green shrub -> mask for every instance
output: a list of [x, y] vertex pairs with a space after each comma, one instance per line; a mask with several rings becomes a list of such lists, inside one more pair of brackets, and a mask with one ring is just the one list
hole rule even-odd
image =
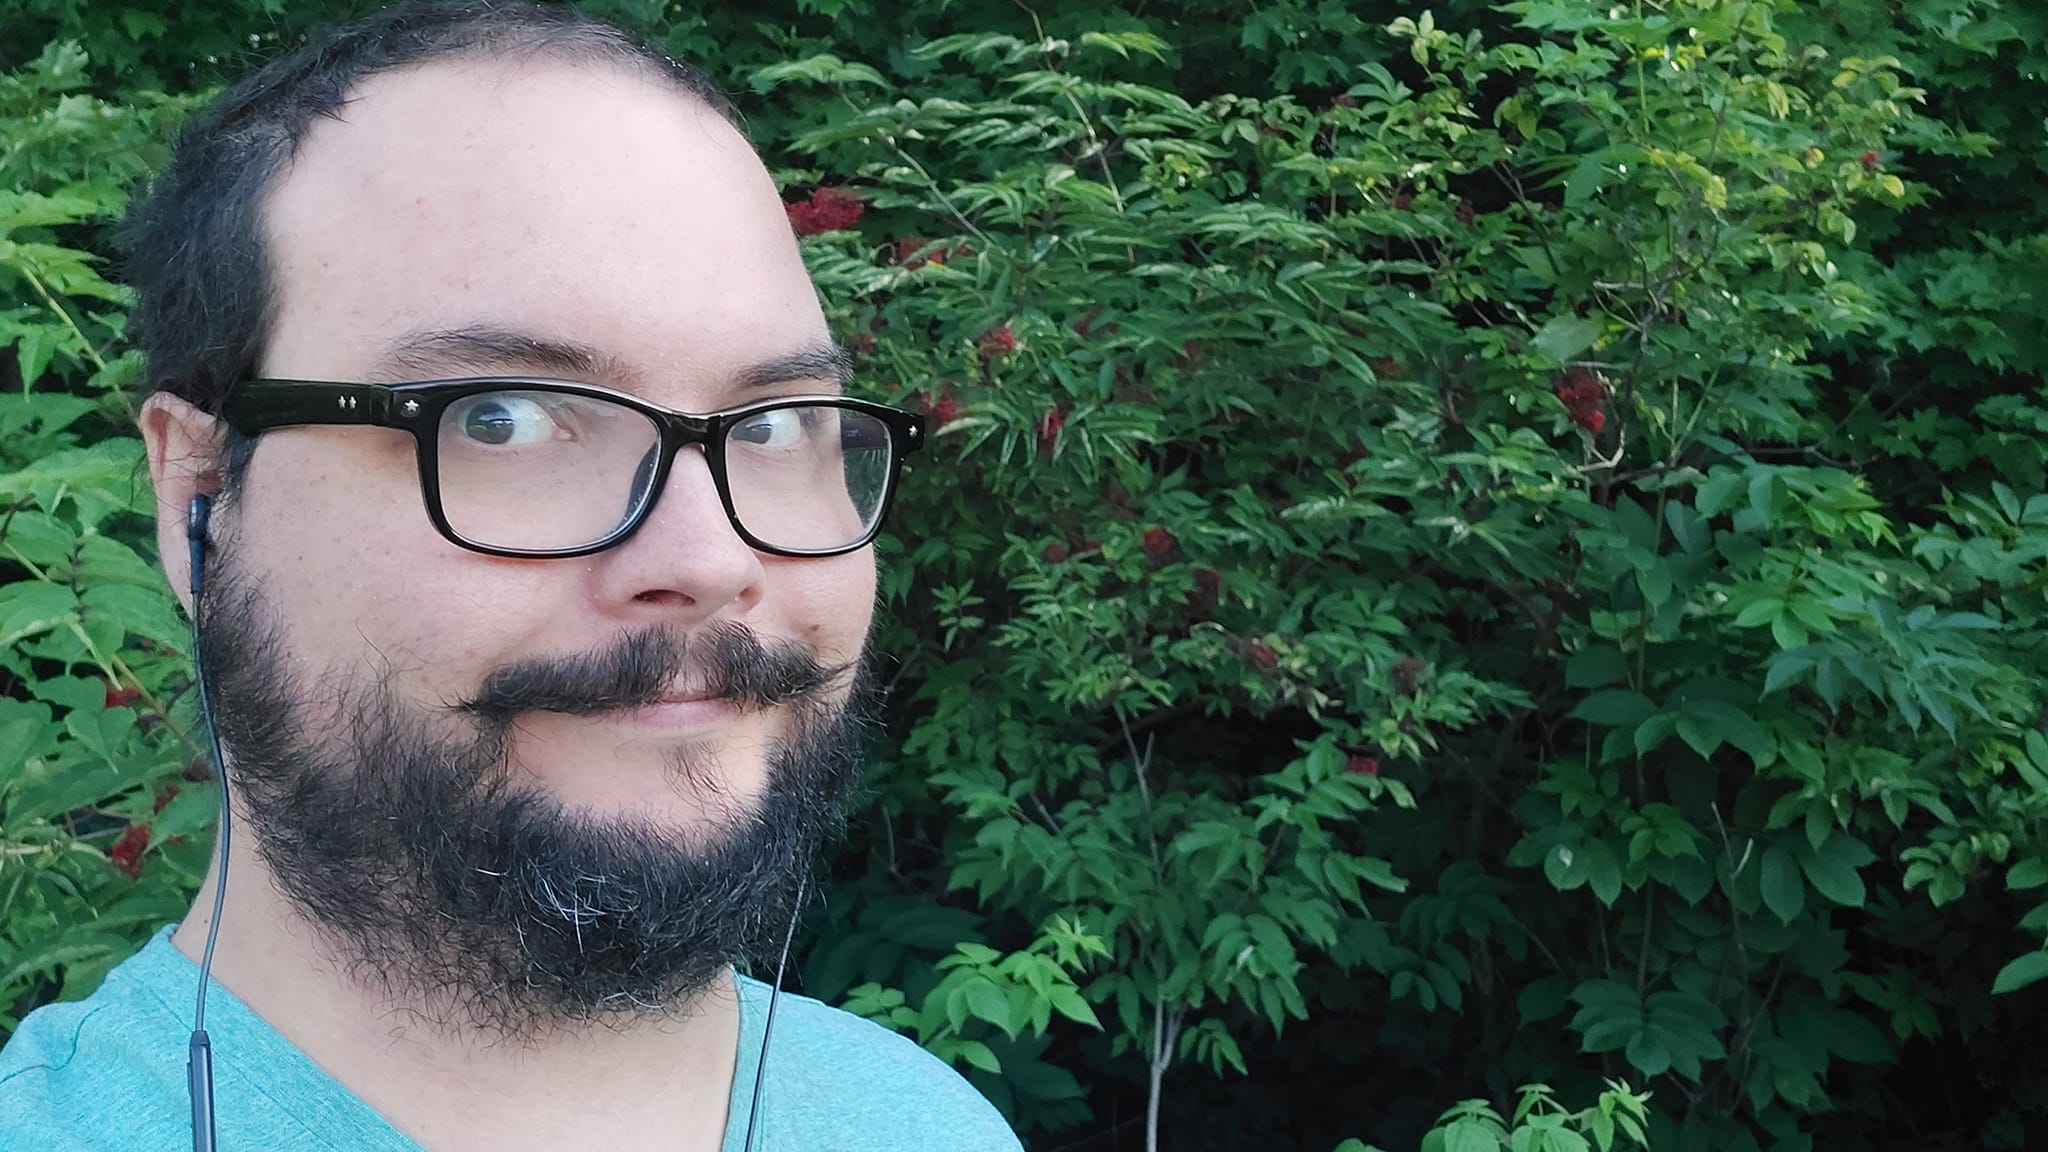
[[[874, 394], [925, 408], [934, 430], [883, 546], [891, 711], [873, 787], [803, 961], [801, 988], [903, 1029], [967, 1071], [1041, 1148], [1159, 1125], [1163, 1147], [1603, 1148], [1640, 1130], [1655, 1149], [1843, 1147], [1899, 1130], [2013, 1147], [2043, 1097], [2023, 1019], [2040, 1004], [2048, 914], [2009, 892], [2048, 885], [2048, 749], [2042, 699], [2048, 409], [2040, 390], [2042, 207], [2026, 171], [2042, 98], [1991, 82], [2041, 65], [2048, 22], [1992, 0], [1801, 10], [1772, 0], [1536, 1], [1365, 16], [1338, 3], [1138, 11], [807, 1], [748, 23], [712, 9], [610, 8], [729, 74], [783, 178], [821, 289]], [[88, 257], [167, 104], [132, 92], [94, 104], [76, 50], [54, 47], [0, 88], [0, 123], [39, 143], [1, 156], [0, 307], [22, 378], [0, 404], [0, 1014], [82, 991], [188, 893], [203, 859], [207, 789], [186, 786], [181, 627], [150, 566], [119, 348], [120, 302]], [[104, 12], [51, 30], [89, 37]]]

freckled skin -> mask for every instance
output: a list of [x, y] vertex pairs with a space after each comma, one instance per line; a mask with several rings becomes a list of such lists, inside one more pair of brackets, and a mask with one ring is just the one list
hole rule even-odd
[[[375, 79], [338, 123], [321, 121], [265, 207], [280, 305], [263, 372], [281, 378], [368, 380], [388, 341], [408, 331], [483, 323], [590, 344], [617, 359], [623, 378], [598, 380], [672, 407], [701, 413], [759, 397], [729, 387], [738, 369], [826, 337], [826, 325], [770, 178], [739, 134], [714, 113], [627, 72], [456, 62]], [[259, 580], [292, 630], [294, 663], [307, 682], [348, 683], [387, 673], [402, 699], [431, 705], [463, 698], [492, 666], [537, 653], [587, 651], [627, 628], [742, 620], [765, 636], [802, 638], [828, 663], [856, 656], [869, 625], [875, 578], [871, 551], [819, 561], [757, 555], [731, 531], [700, 452], [685, 450], [648, 523], [625, 545], [585, 559], [543, 561], [494, 558], [461, 550], [437, 535], [422, 511], [409, 435], [379, 428], [304, 428], [270, 432], [259, 442], [239, 512], [240, 564]], [[678, 793], [661, 770], [673, 743], [611, 722], [544, 715], [520, 722], [514, 763], [572, 804], [690, 824], [707, 799]], [[711, 742], [719, 779], [741, 801], [760, 787], [764, 744], [781, 732], [784, 716], [746, 716]], [[452, 369], [444, 375], [536, 371], [513, 363]], [[784, 386], [787, 393], [825, 389], [815, 382]]]

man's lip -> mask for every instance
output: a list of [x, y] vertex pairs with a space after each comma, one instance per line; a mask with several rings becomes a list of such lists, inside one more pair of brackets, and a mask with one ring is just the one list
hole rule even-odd
[[737, 707], [744, 707], [744, 702], [732, 694], [721, 692], [712, 687], [673, 687], [652, 701], [652, 705], [672, 705], [714, 703], [722, 703]]
[[685, 696], [665, 696], [648, 705], [623, 710], [609, 714], [630, 724], [667, 728], [694, 728], [721, 725], [737, 719], [746, 711], [738, 701], [722, 696], [697, 694]]

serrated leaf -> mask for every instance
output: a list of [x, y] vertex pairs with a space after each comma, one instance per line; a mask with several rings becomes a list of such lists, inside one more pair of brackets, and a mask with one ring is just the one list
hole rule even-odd
[[1008, 1033], [1015, 1034], [1015, 1022], [1012, 1017], [1008, 1000], [999, 988], [985, 978], [977, 978], [966, 983], [962, 990], [965, 1006], [974, 1017], [994, 1025]]
[[1074, 988], [1064, 985], [1054, 985], [1047, 994], [1053, 1009], [1074, 1022], [1085, 1024], [1100, 1030], [1102, 1026], [1093, 1009]]
[[78, 609], [78, 599], [69, 587], [51, 582], [26, 580], [0, 586], [0, 649], [60, 626]]

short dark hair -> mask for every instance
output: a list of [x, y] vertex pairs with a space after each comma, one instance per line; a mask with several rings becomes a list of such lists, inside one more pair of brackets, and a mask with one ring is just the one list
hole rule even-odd
[[[395, 5], [358, 21], [334, 27], [234, 84], [183, 130], [167, 168], [130, 207], [123, 229], [127, 280], [137, 295], [128, 328], [130, 342], [145, 354], [144, 392], [168, 392], [215, 414], [236, 384], [258, 373], [274, 312], [274, 287], [261, 220], [262, 200], [317, 118], [334, 116], [377, 74], [438, 60], [469, 57], [535, 58], [620, 65], [665, 80], [739, 126], [729, 99], [708, 77], [621, 28], [565, 6], [518, 0], [428, 0]], [[228, 462], [231, 474], [245, 464], [248, 445], [237, 445]]]

